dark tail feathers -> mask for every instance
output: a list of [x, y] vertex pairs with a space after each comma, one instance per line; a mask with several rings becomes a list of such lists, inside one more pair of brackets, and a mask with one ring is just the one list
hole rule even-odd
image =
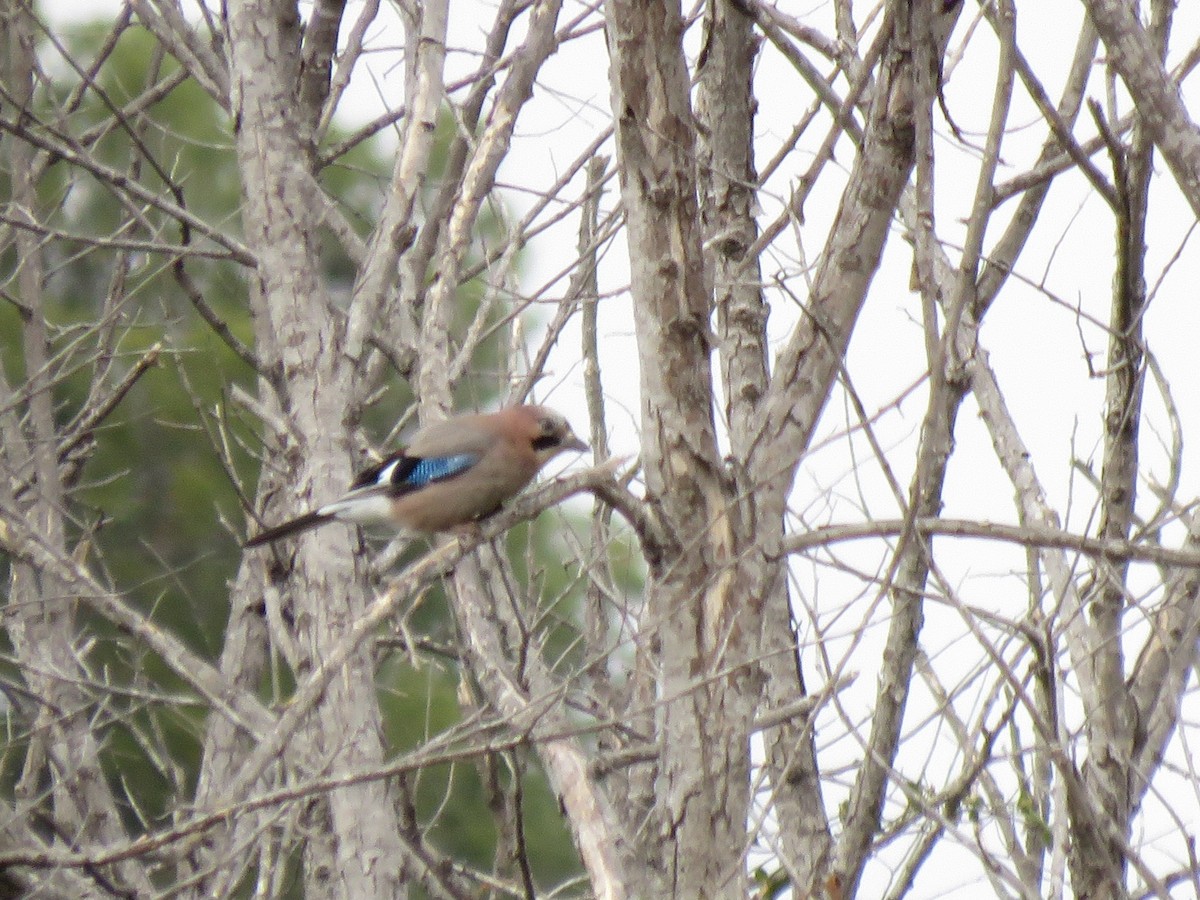
[[275, 527], [266, 529], [245, 542], [244, 547], [251, 548], [272, 542], [281, 538], [307, 530], [325, 523], [334, 519], [333, 515], [316, 511], [312, 511]]

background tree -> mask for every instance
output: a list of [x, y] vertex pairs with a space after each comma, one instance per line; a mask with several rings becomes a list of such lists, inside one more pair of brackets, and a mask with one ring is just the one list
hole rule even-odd
[[[1200, 20], [1170, 3], [1085, 2], [1069, 14], [1038, 3], [836, 2], [804, 19], [760, 0], [712, 0], [690, 12], [662, 2], [344, 5], [248, 0], [217, 5], [131, 0], [100, 27], [66, 33], [25, 1], [3, 4], [0, 446], [0, 544], [7, 556], [3, 869], [9, 893], [72, 896], [297, 896], [900, 897], [990, 886], [999, 896], [1169, 897], [1200, 886], [1188, 825], [1200, 809], [1192, 758], [1200, 564], [1186, 444], [1200, 408], [1183, 386], [1192, 368], [1188, 235], [1200, 206], [1200, 138], [1183, 89], [1200, 53]], [[384, 545], [340, 524], [243, 554], [242, 536], [333, 497], [410, 423], [535, 396], [589, 428], [596, 465], [542, 486], [470, 535]], [[376, 75], [380, 115], [361, 126], [339, 116]], [[584, 491], [595, 495], [590, 521], [558, 502]]]

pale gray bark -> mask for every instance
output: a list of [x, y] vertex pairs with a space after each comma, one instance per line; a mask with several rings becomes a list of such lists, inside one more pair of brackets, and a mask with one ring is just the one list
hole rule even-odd
[[[57, 827], [48, 839], [49, 846], [101, 847], [122, 838], [119, 809], [100, 768], [99, 745], [88, 718], [94, 699], [89, 689], [92, 679], [83, 650], [75, 642], [76, 595], [56, 567], [41, 565], [34, 558], [10, 556], [7, 627], [31, 702], [24, 711], [31, 727], [30, 743], [14, 793], [17, 802], [31, 812], [40, 809]], [[0, 500], [51, 552], [66, 554], [64, 489], [56, 452], [59, 437], [54, 408], [54, 374], [49, 364], [52, 351], [44, 301], [45, 265], [41, 240], [33, 230], [22, 228], [14, 236], [17, 293], [27, 313], [22, 333], [23, 367], [26, 377], [19, 396], [0, 371], [3, 440], [0, 455]], [[32, 104], [36, 72], [35, 25], [30, 10], [16, 2], [0, 6], [0, 42], [7, 58], [2, 75], [5, 91], [17, 110]], [[41, 208], [31, 146], [21, 140], [7, 143], [12, 209], [25, 225], [36, 225]], [[139, 866], [123, 862], [107, 870], [93, 870], [87, 879], [49, 879], [49, 886], [71, 881], [88, 896], [99, 896], [114, 880], [140, 890], [150, 890], [149, 877]], [[14, 488], [23, 483], [31, 488], [19, 495]]]
[[[311, 170], [313, 120], [296, 115], [302, 58], [300, 23], [294, 9], [277, 2], [232, 3], [229, 16], [232, 109], [238, 121], [238, 152], [245, 194], [243, 228], [258, 261], [253, 303], [258, 327], [258, 354], [281, 389], [280, 402], [295, 444], [281, 448], [281, 458], [296, 461], [288, 486], [293, 495], [310, 503], [335, 495], [351, 478], [344, 412], [352, 398], [352, 370], [342, 352], [345, 336], [331, 326], [331, 302], [318, 271], [320, 204]], [[396, 818], [382, 813], [393, 808], [393, 796], [386, 781], [349, 786], [331, 793], [325, 801], [329, 841], [310, 846], [305, 860], [311, 885], [323, 885], [329, 896], [391, 898], [405, 895], [404, 850]], [[299, 673], [302, 677], [320, 661], [366, 607], [367, 598], [360, 589], [349, 528], [335, 527], [319, 541], [304, 540], [283, 593], [296, 624]], [[326, 685], [326, 698], [305, 725], [300, 741], [309, 762], [334, 775], [380, 765], [384, 758], [378, 707], [373, 695], [373, 661], [367, 647], [348, 660], [344, 676]], [[268, 506], [278, 513], [292, 513], [294, 506]], [[309, 113], [320, 107], [310, 99]]]
[[[1067, 792], [1076, 834], [1069, 861], [1075, 886], [1081, 895], [1100, 898], [1121, 896], [1125, 889], [1127, 862], [1125, 852], [1133, 814], [1145, 784], [1141, 769], [1133, 767], [1148, 737], [1142, 721], [1155, 715], [1151, 707], [1138, 707], [1121, 640], [1129, 589], [1129, 563], [1119, 560], [1105, 561], [1092, 576], [1085, 595], [1094, 636], [1091, 664], [1095, 675], [1095, 695], [1088, 698], [1088, 757], [1082, 767], [1079, 789]], [[1155, 141], [1171, 141], [1158, 123], [1150, 124], [1158, 109], [1140, 102], [1129, 148], [1112, 146], [1116, 259], [1106, 371], [1105, 437], [1100, 475], [1100, 518], [1097, 531], [1102, 538], [1125, 540], [1135, 527], [1139, 460], [1138, 438], [1147, 373], [1142, 321], [1148, 304], [1145, 268], [1150, 179]], [[1161, 72], [1171, 23], [1172, 3], [1152, 3], [1153, 20], [1148, 34], [1126, 20], [1121, 27], [1137, 30], [1125, 37], [1138, 50], [1131, 57], [1125, 49], [1110, 55], [1109, 62], [1145, 101], [1149, 89], [1144, 82]], [[1099, 4], [1091, 13], [1107, 46], [1115, 49], [1114, 22], [1120, 12]], [[1180, 180], [1178, 155], [1164, 149], [1164, 155]], [[1110, 818], [1111, 832], [1097, 826], [1097, 808]], [[1172, 603], [1190, 607], [1187, 591], [1172, 598]], [[1145, 48], [1143, 38], [1149, 42], [1154, 56], [1149, 60], [1139, 55]]]
[[755, 596], [738, 561], [745, 537], [717, 451], [709, 353], [713, 342], [693, 155], [696, 148], [688, 76], [682, 53], [683, 22], [678, 4], [667, 2], [643, 4], [614, 1], [606, 6], [619, 169], [631, 247], [637, 248], [630, 260], [641, 386], [642, 452], [648, 501], [671, 541], [667, 557], [650, 575], [645, 616], [653, 653], [651, 675], [659, 704], [656, 727], [660, 747], [655, 777], [655, 805], [640, 862], [657, 876], [653, 895], [705, 898], [745, 896], [744, 832], [749, 808], [748, 740], [758, 678], [747, 652], [759, 629], [759, 612], [745, 602]]
[[[769, 380], [766, 322], [770, 310], [763, 292], [761, 264], [748, 254], [758, 236], [754, 187], [757, 177], [753, 155], [755, 39], [747, 13], [732, 3], [714, 2], [706, 11], [704, 50], [698, 68], [696, 99], [700, 192], [707, 269], [716, 310], [721, 381], [725, 402], [724, 418], [735, 460], [748, 459]], [[772, 804], [782, 823], [777, 851], [793, 885], [803, 893], [815, 894], [827, 869], [831, 838], [820, 785], [811, 720], [801, 716], [788, 718], [763, 733]], [[760, 656], [764, 682], [760, 704], [766, 710], [779, 708], [806, 694], [783, 562], [758, 553], [746, 561], [755, 568], [755, 588], [763, 597]], [[783, 538], [785, 522], [763, 513], [755, 499], [760, 487], [749, 468], [738, 464], [730, 472], [732, 493], [757, 548], [778, 547]]]
[[1134, 4], [1121, 0], [1085, 0], [1084, 5], [1106, 48], [1109, 65], [1118, 73], [1132, 96], [1143, 126], [1162, 155], [1180, 190], [1196, 215], [1200, 218], [1200, 129], [1186, 108], [1179, 88], [1168, 75], [1163, 62], [1162, 45], [1139, 22]]

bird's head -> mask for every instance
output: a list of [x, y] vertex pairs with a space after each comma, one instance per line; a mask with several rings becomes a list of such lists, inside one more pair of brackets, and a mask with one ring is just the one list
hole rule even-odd
[[588, 445], [576, 436], [566, 419], [555, 411], [539, 406], [521, 407], [528, 424], [528, 434], [531, 446], [542, 465], [562, 452], [573, 451], [583, 452], [589, 449]]

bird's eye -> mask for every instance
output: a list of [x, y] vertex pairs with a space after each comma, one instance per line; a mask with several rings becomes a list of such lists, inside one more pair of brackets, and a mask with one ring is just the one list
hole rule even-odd
[[540, 428], [543, 435], [551, 435], [555, 434], [557, 430], [557, 426], [554, 420], [550, 418], [544, 418], [540, 420]]

